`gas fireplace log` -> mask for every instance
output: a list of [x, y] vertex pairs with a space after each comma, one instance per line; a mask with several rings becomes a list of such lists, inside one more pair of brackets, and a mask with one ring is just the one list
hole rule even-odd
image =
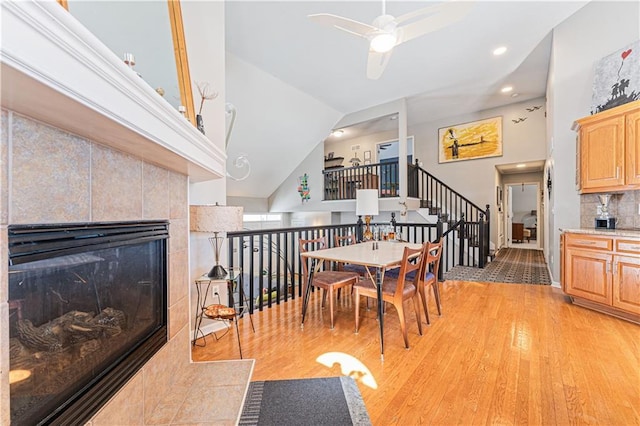
[[30, 349], [41, 351], [58, 351], [68, 346], [105, 336], [114, 336], [120, 333], [126, 324], [126, 317], [124, 312], [111, 308], [105, 308], [100, 314], [94, 317], [94, 313], [78, 311], [71, 311], [53, 320], [38, 327], [34, 326], [30, 320], [22, 320], [17, 322], [16, 326], [20, 341]]
[[62, 349], [62, 343], [57, 335], [54, 334], [51, 328], [45, 326], [35, 327], [30, 320], [22, 320], [17, 322], [16, 327], [20, 341], [26, 346], [32, 349], [38, 350], [55, 351]]

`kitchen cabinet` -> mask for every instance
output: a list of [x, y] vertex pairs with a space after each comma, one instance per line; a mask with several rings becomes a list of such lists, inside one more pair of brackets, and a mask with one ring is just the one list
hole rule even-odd
[[561, 239], [562, 243], [561, 275], [563, 291], [571, 297], [573, 303], [635, 322], [640, 324], [640, 238], [593, 235], [574, 233], [564, 233]]
[[578, 131], [577, 151], [578, 185], [581, 193], [588, 193], [640, 189], [640, 141], [638, 137], [640, 133], [640, 101], [635, 101], [576, 121], [573, 128]]

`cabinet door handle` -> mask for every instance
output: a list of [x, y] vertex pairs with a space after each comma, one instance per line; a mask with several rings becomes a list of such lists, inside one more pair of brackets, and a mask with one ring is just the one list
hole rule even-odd
[[606, 263], [606, 272], [608, 275], [611, 271], [611, 264], [608, 260]]
[[617, 270], [617, 266], [618, 262], [616, 261], [614, 261], [613, 266], [612, 274], [614, 274], [615, 275]]

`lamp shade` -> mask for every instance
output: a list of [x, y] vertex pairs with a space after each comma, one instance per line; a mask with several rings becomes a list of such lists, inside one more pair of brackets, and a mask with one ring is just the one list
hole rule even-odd
[[356, 191], [356, 216], [373, 216], [379, 214], [378, 195], [378, 189], [361, 189]]
[[235, 206], [221, 206], [217, 205], [194, 205], [190, 206], [190, 230], [197, 232], [228, 232], [242, 230], [243, 222], [243, 208]]

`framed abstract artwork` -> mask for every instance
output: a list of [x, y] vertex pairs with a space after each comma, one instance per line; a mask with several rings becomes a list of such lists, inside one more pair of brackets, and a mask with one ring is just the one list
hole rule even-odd
[[598, 61], [595, 65], [592, 98], [591, 114], [593, 114], [618, 106], [640, 99], [640, 41], [636, 41], [609, 55]]
[[482, 158], [501, 156], [503, 155], [502, 144], [502, 117], [495, 117], [487, 119], [444, 127], [439, 129], [438, 134], [439, 158], [439, 163], [443, 163]]

